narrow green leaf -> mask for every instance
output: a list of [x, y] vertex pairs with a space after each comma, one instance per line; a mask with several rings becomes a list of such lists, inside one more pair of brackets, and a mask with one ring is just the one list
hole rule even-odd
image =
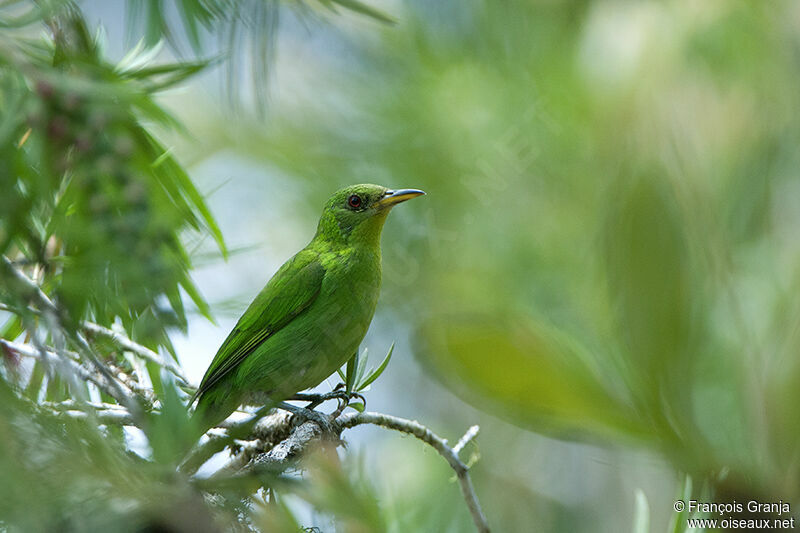
[[161, 374], [161, 367], [155, 363], [148, 361], [146, 363], [146, 368], [151, 382], [153, 387], [153, 391], [156, 395], [156, 397], [161, 398], [164, 396], [164, 388], [162, 383]]
[[[685, 509], [684, 511], [672, 513], [672, 517], [670, 523], [668, 531], [672, 533], [683, 533], [687, 531], [688, 525], [687, 519], [690, 515]], [[692, 494], [692, 478], [688, 474], [684, 475], [684, 479], [677, 492], [676, 501], [688, 502], [691, 498]]]
[[395, 344], [393, 342], [386, 356], [382, 362], [377, 369], [373, 370], [370, 374], [358, 387], [358, 391], [362, 391], [378, 378], [383, 372], [387, 367], [392, 355]]
[[151, 165], [152, 168], [155, 169], [159, 168], [162, 164], [168, 161], [171, 156], [171, 149], [167, 149], [160, 155], [155, 159]]
[[146, 20], [145, 42], [150, 46], [154, 45], [161, 40], [162, 36], [171, 42], [171, 36], [163, 14], [163, 8], [161, 0], [149, 0], [147, 3], [147, 22]]
[[357, 351], [347, 363], [346, 370], [345, 382], [346, 390], [349, 393], [353, 391], [356, 373], [356, 369], [358, 365], [359, 361], [359, 355]]
[[159, 414], [153, 414], [145, 431], [156, 462], [173, 465], [177, 463], [194, 444], [192, 424], [185, 406], [180, 398], [179, 390], [170, 376], [166, 374], [162, 380], [161, 409]]
[[212, 18], [211, 13], [199, 2], [195, 0], [180, 0], [177, 5], [179, 13], [182, 19], [185, 31], [191, 46], [195, 53], [201, 52], [202, 48], [202, 42], [200, 38], [200, 30], [198, 22], [206, 26]]
[[[146, 131], [142, 129], [139, 133], [145, 137], [152, 147], [159, 155], [153, 164], [154, 168], [164, 165], [168, 166], [167, 170], [173, 178], [181, 192], [200, 214], [205, 222], [207, 228], [214, 238], [224, 258], [228, 257], [227, 249], [220, 229], [202, 195], [186, 173], [164, 149], [157, 140]], [[164, 183], [165, 187], [171, 185]]]
[[31, 376], [25, 388], [24, 394], [33, 401], [38, 402], [39, 397], [41, 390], [45, 372], [41, 362], [37, 360], [34, 364], [31, 374]]
[[178, 286], [175, 286], [166, 292], [168, 300], [180, 323], [179, 325], [184, 331], [187, 326], [187, 322], [185, 310], [182, 298]]
[[365, 405], [361, 402], [352, 402], [354, 403], [349, 403], [348, 406], [359, 412], [364, 412], [365, 408]]
[[124, 66], [121, 71], [126, 78], [137, 79], [144, 79], [156, 76], [173, 75], [189, 72], [196, 72], [208, 65], [209, 61], [205, 60], [182, 63], [169, 63], [145, 67], [140, 67], [137, 63], [130, 66]]
[[645, 494], [641, 489], [637, 489], [635, 495], [635, 505], [634, 514], [633, 533], [649, 533], [650, 529], [650, 517], [648, 501]]
[[[182, 64], [173, 64], [150, 68], [141, 70], [133, 74], [132, 78], [147, 80], [149, 92], [153, 92], [160, 91], [178, 84], [193, 76], [211, 64], [213, 60], [205, 60], [192, 63]], [[156, 76], [162, 76], [160, 80], [149, 79]]]
[[47, 10], [44, 10], [37, 6], [28, 10], [28, 11], [17, 17], [4, 17], [0, 18], [0, 27], [5, 28], [21, 28], [40, 21], [47, 15]]
[[353, 384], [355, 388], [359, 382], [360, 383], [366, 371], [366, 367], [368, 362], [368, 350], [366, 347], [363, 352], [359, 357]]
[[381, 22], [388, 24], [394, 25], [397, 21], [393, 18], [379, 10], [368, 5], [358, 0], [331, 0], [331, 2], [351, 11], [362, 14]]
[[59, 402], [67, 398], [68, 395], [65, 384], [59, 377], [54, 375], [49, 378], [45, 398], [46, 401]]
[[213, 324], [217, 325], [212, 315], [210, 307], [198, 290], [193, 281], [187, 276], [180, 281], [181, 286], [187, 293], [197, 307], [200, 313]]
[[[9, 144], [18, 140], [11, 137], [16, 134], [23, 119], [23, 115], [21, 111], [24, 107], [27, 94], [22, 91], [15, 91], [12, 93], [8, 88], [4, 88], [4, 92], [9, 101], [3, 110], [5, 115], [0, 122], [0, 143]], [[5, 72], [4, 75], [9, 75]]]
[[17, 315], [14, 315], [5, 323], [0, 331], [0, 337], [9, 340], [14, 340], [22, 334], [24, 328], [23, 326], [21, 317]]

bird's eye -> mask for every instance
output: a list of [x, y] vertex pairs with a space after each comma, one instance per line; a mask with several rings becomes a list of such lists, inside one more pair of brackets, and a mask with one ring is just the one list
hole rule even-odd
[[356, 195], [351, 195], [348, 199], [348, 204], [351, 208], [356, 209], [358, 209], [362, 204], [362, 199], [360, 196]]

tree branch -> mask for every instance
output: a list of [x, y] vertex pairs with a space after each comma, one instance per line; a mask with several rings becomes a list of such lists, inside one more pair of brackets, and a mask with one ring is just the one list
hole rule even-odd
[[[194, 475], [200, 467], [214, 455], [233, 443], [237, 439], [256, 439], [262, 442], [264, 447], [270, 447], [284, 438], [289, 434], [290, 430], [291, 415], [283, 412], [276, 412], [267, 415], [267, 409], [262, 409], [246, 419], [232, 422], [226, 421], [217, 426], [225, 432], [210, 434], [207, 440], [194, 448], [181, 464], [180, 470], [187, 475]], [[248, 462], [244, 461], [242, 467]]]
[[[60, 370], [61, 374], [68, 378], [75, 377], [78, 382], [87, 381], [91, 383], [104, 393], [116, 399], [113, 390], [109, 388], [106, 380], [99, 373], [94, 372], [83, 363], [77, 353], [69, 350], [63, 350], [58, 354], [51, 348], [44, 346], [32, 346], [28, 344], [0, 339], [0, 345], [19, 354], [24, 357], [28, 357], [39, 360]], [[152, 393], [150, 389], [144, 388], [135, 383], [119, 369], [113, 369], [117, 374], [117, 379], [128, 387], [131, 392], [138, 395], [149, 404], [153, 403]], [[91, 402], [82, 402], [87, 405]], [[122, 403], [117, 407], [123, 407]]]
[[110, 389], [114, 393], [110, 395], [121, 404], [125, 406], [134, 418], [138, 420], [142, 418], [141, 408], [138, 404], [124, 389], [121, 383], [115, 377], [109, 368], [103, 363], [83, 336], [79, 333], [75, 332], [73, 338], [98, 371], [105, 379]]
[[323, 430], [317, 421], [307, 420], [293, 429], [290, 435], [266, 452], [257, 455], [245, 466], [255, 469], [274, 469], [300, 455], [311, 442], [323, 435]]
[[225, 465], [215, 472], [211, 479], [215, 480], [246, 475], [252, 471], [269, 471], [275, 474], [279, 474], [289, 466], [292, 460], [300, 456], [313, 441], [322, 437], [324, 432], [318, 422], [308, 420], [292, 428], [291, 415], [281, 422], [281, 427], [277, 428], [274, 434], [289, 433], [279, 442], [259, 440], [245, 446]]
[[[472, 426], [452, 449], [446, 441], [418, 422], [376, 412], [365, 412], [339, 416], [331, 422], [330, 432], [337, 440], [343, 430], [365, 424], [372, 424], [412, 435], [433, 447], [448, 463], [455, 472], [464, 498], [476, 527], [480, 533], [489, 533], [490, 529], [472, 484], [468, 467], [459, 457], [459, 453], [479, 432], [479, 426]], [[274, 445], [262, 441], [242, 448], [228, 464], [221, 468], [213, 475], [212, 479], [242, 476], [253, 470], [279, 470], [288, 465], [290, 461], [303, 453], [311, 443], [326, 436], [326, 430], [317, 420], [305, 419], [302, 423], [292, 429], [281, 441]], [[270, 434], [274, 437], [290, 426], [293, 417], [286, 415], [276, 421], [281, 430], [276, 432], [274, 427]], [[217, 445], [227, 439], [228, 444], [233, 440], [229, 437], [212, 437]], [[298, 411], [294, 416], [303, 417], [302, 411]], [[209, 454], [197, 467], [210, 458]], [[211, 455], [222, 449], [218, 447]]]
[[119, 405], [105, 403], [64, 401], [59, 403], [44, 403], [42, 406], [53, 410], [54, 414], [61, 416], [66, 416], [75, 419], [87, 419], [91, 418], [101, 424], [112, 425], [131, 426], [135, 425], [135, 421], [129, 412]]
[[[141, 408], [116, 379], [109, 368], [102, 362], [83, 336], [78, 332], [70, 332], [71, 339], [89, 360], [98, 372], [103, 377], [107, 387], [104, 390], [122, 405], [126, 407], [134, 418], [141, 419]], [[29, 294], [30, 298], [37, 303], [54, 328], [61, 330], [59, 309], [53, 302], [41, 289], [36, 282], [31, 279], [15, 266], [12, 261], [5, 256], [2, 256], [2, 263], [5, 268], [12, 276]]]
[[[312, 419], [299, 408], [294, 416], [301, 416], [302, 423], [292, 428], [292, 415], [280, 414], [261, 420], [268, 410], [266, 406], [247, 420], [227, 424], [223, 435], [213, 435], [190, 454], [180, 468], [185, 474], [192, 475], [212, 456], [242, 437], [254, 437], [258, 442], [243, 447], [227, 465], [217, 471], [212, 477], [216, 479], [241, 475], [252, 469], [279, 469], [301, 454], [312, 442], [329, 434], [337, 439], [343, 430], [365, 424], [371, 424], [413, 435], [435, 449], [448, 463], [455, 472], [472, 518], [479, 533], [486, 533], [490, 531], [470, 478], [468, 466], [459, 458], [459, 452], [478, 434], [479, 426], [472, 426], [452, 449], [446, 441], [418, 422], [380, 413], [368, 412], [340, 415], [341, 409], [334, 412], [330, 426], [326, 427], [325, 420]], [[128, 394], [107, 365], [102, 362], [80, 332], [69, 332], [71, 339], [95, 367], [102, 380], [80, 364], [78, 355], [61, 349], [61, 358], [43, 346], [34, 347], [0, 339], [0, 344], [21, 354], [46, 360], [54, 357], [68, 367], [78, 377], [89, 380], [118, 401], [128, 410], [111, 408], [96, 409], [90, 404], [84, 403], [90, 410], [71, 409], [67, 406], [58, 412], [76, 418], [95, 416], [101, 423], [134, 424], [141, 419], [141, 408]], [[109, 338], [120, 347], [162, 367], [173, 374], [187, 386], [188, 381], [179, 367], [163, 359], [155, 352], [107, 328], [86, 321], [82, 326], [84, 331]], [[27, 289], [53, 327], [60, 330], [58, 309], [42, 290], [7, 258], [2, 256], [4, 265], [21, 285]], [[300, 395], [297, 399], [309, 401], [313, 398]], [[314, 397], [314, 401], [320, 401], [323, 397]]]

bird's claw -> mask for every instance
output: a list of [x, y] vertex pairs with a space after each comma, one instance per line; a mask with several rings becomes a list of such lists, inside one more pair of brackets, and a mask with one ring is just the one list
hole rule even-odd
[[366, 399], [361, 393], [354, 391], [347, 392], [345, 383], [340, 382], [340, 383], [336, 385], [331, 393], [330, 392], [331, 397], [348, 402], [354, 398], [361, 400], [366, 406]]
[[349, 405], [351, 400], [354, 398], [358, 398], [365, 406], [366, 404], [366, 400], [364, 396], [358, 392], [334, 391], [336, 394], [335, 396], [337, 400], [337, 408], [332, 415], [334, 419], [338, 417]]
[[349, 403], [354, 397], [360, 400], [364, 403], [366, 403], [365, 397], [361, 393], [353, 391], [349, 392], [342, 390], [338, 389], [334, 389], [330, 394], [331, 398], [333, 398]]

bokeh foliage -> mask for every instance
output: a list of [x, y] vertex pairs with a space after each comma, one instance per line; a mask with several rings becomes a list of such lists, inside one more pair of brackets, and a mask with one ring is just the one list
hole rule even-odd
[[[504, 2], [411, 1], [389, 6], [397, 25], [328, 30], [343, 59], [325, 56], [312, 66], [295, 104], [268, 108], [268, 121], [231, 120], [229, 107], [216, 116], [180, 108], [204, 157], [228, 149], [275, 168], [302, 185], [309, 218], [334, 187], [363, 180], [424, 188], [429, 196], [401, 215], [402, 229], [388, 224], [384, 243], [385, 287], [382, 303], [411, 328], [417, 362], [465, 401], [522, 429], [565, 440], [648, 450], [665, 458], [683, 491], [682, 473], [691, 474], [696, 497], [798, 501], [800, 426], [793, 408], [800, 403], [798, 348], [800, 247], [797, 238], [800, 69], [797, 60], [800, 38], [796, 3], [654, 1]], [[169, 122], [152, 104], [153, 75], [179, 81], [197, 65], [187, 61], [174, 71], [127, 70], [105, 65], [88, 36], [78, 62], [52, 63], [59, 44], [22, 41], [0, 34], [3, 75], [0, 165], [31, 183], [1, 198], [4, 252], [14, 251], [45, 268], [42, 280], [51, 291], [98, 321], [124, 319], [131, 334], [155, 347], [168, 341], [163, 333], [142, 335], [131, 324], [153, 314], [158, 325], [182, 324], [181, 290], [193, 296], [180, 236], [185, 229], [214, 229], [186, 181], [152, 135], [145, 135], [138, 120]], [[282, 8], [273, 3], [177, 2], [180, 24], [170, 20], [163, 2], [129, 3], [149, 42], [186, 39], [185, 53], [204, 52], [203, 36], [224, 25], [223, 41], [233, 46], [237, 30], [274, 27]], [[598, 523], [532, 489], [522, 477], [495, 475], [482, 463], [498, 495], [513, 486], [517, 499], [497, 496], [488, 503], [490, 518], [509, 529], [523, 529], [515, 515], [530, 501], [553, 531], [598, 530]], [[111, 212], [157, 219], [126, 235], [136, 243], [145, 243], [139, 265], [128, 261], [133, 248], [96, 228], [108, 226], [87, 195], [76, 200], [93, 232], [70, 231], [58, 207], [69, 186], [99, 173]], [[454, 524], [435, 511], [438, 494], [420, 479], [420, 520], [397, 511], [394, 523], [436, 532]], [[251, 70], [263, 82], [275, 43], [271, 32], [260, 32]], [[72, 260], [101, 283], [95, 292], [69, 291]], [[92, 135], [88, 103], [108, 112], [111, 128]], [[296, 521], [278, 505], [263, 523], [294, 528]], [[145, 281], [143, 301], [119, 299], [124, 287]], [[127, 203], [131, 180], [144, 191], [145, 204]], [[129, 158], [109, 136], [116, 131], [140, 157]], [[369, 527], [378, 523], [366, 497], [358, 497]], [[177, 184], [179, 195], [152, 188], [153, 180]], [[45, 146], [74, 146], [65, 162]], [[115, 260], [114, 279], [98, 275], [107, 260]], [[126, 175], [98, 164], [107, 155]], [[351, 2], [320, 2], [317, 6], [361, 6]], [[78, 134], [93, 136], [87, 153]], [[64, 170], [88, 177], [64, 181]], [[51, 119], [64, 116], [68, 127], [63, 131]], [[97, 244], [111, 247], [98, 263]], [[319, 494], [317, 505], [337, 502]], [[190, 210], [163, 208], [184, 203]]]
[[[213, 240], [219, 259], [228, 254], [220, 230], [203, 197], [183, 167], [159, 138], [171, 131], [184, 134], [181, 124], [155, 100], [159, 92], [183, 83], [210, 63], [202, 58], [168, 63], [157, 61], [160, 39], [174, 36], [160, 16], [161, 2], [147, 2], [147, 36], [114, 63], [105, 55], [106, 34], [90, 27], [77, 2], [56, 0], [49, 2], [10, 1], [0, 4], [0, 275], [1, 352], [0, 383], [0, 465], [5, 481], [0, 496], [0, 531], [188, 531], [250, 530], [259, 526], [273, 530], [297, 531], [299, 524], [281, 498], [291, 493], [348, 524], [352, 530], [375, 531], [382, 525], [369, 484], [336, 463], [320, 462], [312, 477], [321, 476], [311, 487], [297, 479], [258, 475], [220, 482], [192, 479], [178, 472], [178, 465], [193, 443], [194, 430], [185, 406], [187, 382], [171, 358], [178, 360], [169, 335], [187, 327], [188, 317], [195, 312], [211, 321], [211, 310], [191, 279], [192, 255], [203, 239]], [[193, 43], [202, 24], [208, 32], [239, 14], [228, 12], [229, 2], [181, 2], [183, 28]], [[342, 6], [373, 17], [380, 15], [360, 3], [347, 1]], [[116, 334], [140, 344], [132, 350], [120, 344]], [[138, 14], [132, 9], [130, 23], [134, 28]]]
[[221, 137], [253, 157], [264, 157], [307, 185], [369, 180], [426, 189], [428, 206], [414, 213], [417, 232], [387, 229], [385, 263], [404, 266], [389, 272], [387, 297], [414, 327], [417, 359], [465, 401], [531, 430], [567, 440], [635, 444], [663, 455], [678, 472], [690, 473], [720, 495], [798, 500], [797, 462], [800, 428], [785, 406], [797, 404], [798, 353], [796, 289], [800, 264], [796, 239], [800, 72], [796, 59], [800, 36], [793, 2], [766, 5], [743, 2], [473, 2], [405, 3], [400, 26], [345, 45], [358, 60], [348, 64], [346, 77], [325, 71], [327, 98], [323, 103], [310, 96], [290, 109], [277, 109], [268, 130], [254, 126], [244, 136], [223, 128]]
[[135, 56], [116, 66], [103, 59], [101, 47], [89, 31], [79, 13], [66, 4], [47, 18], [56, 38], [50, 42], [33, 41], [11, 33], [2, 38], [3, 98], [2, 180], [3, 190], [0, 252], [41, 267], [41, 282], [66, 310], [62, 318], [73, 327], [85, 317], [107, 326], [119, 319], [127, 330], [137, 326], [137, 336], [149, 344], [168, 345], [167, 328], [187, 324], [181, 288], [206, 315], [208, 308], [189, 277], [189, 253], [180, 238], [184, 230], [210, 231], [224, 251], [221, 235], [198, 190], [168, 152], [142, 125], [142, 120], [171, 125], [175, 121], [153, 101], [153, 92], [179, 82], [202, 67], [202, 63], [150, 68], [136, 62]]

